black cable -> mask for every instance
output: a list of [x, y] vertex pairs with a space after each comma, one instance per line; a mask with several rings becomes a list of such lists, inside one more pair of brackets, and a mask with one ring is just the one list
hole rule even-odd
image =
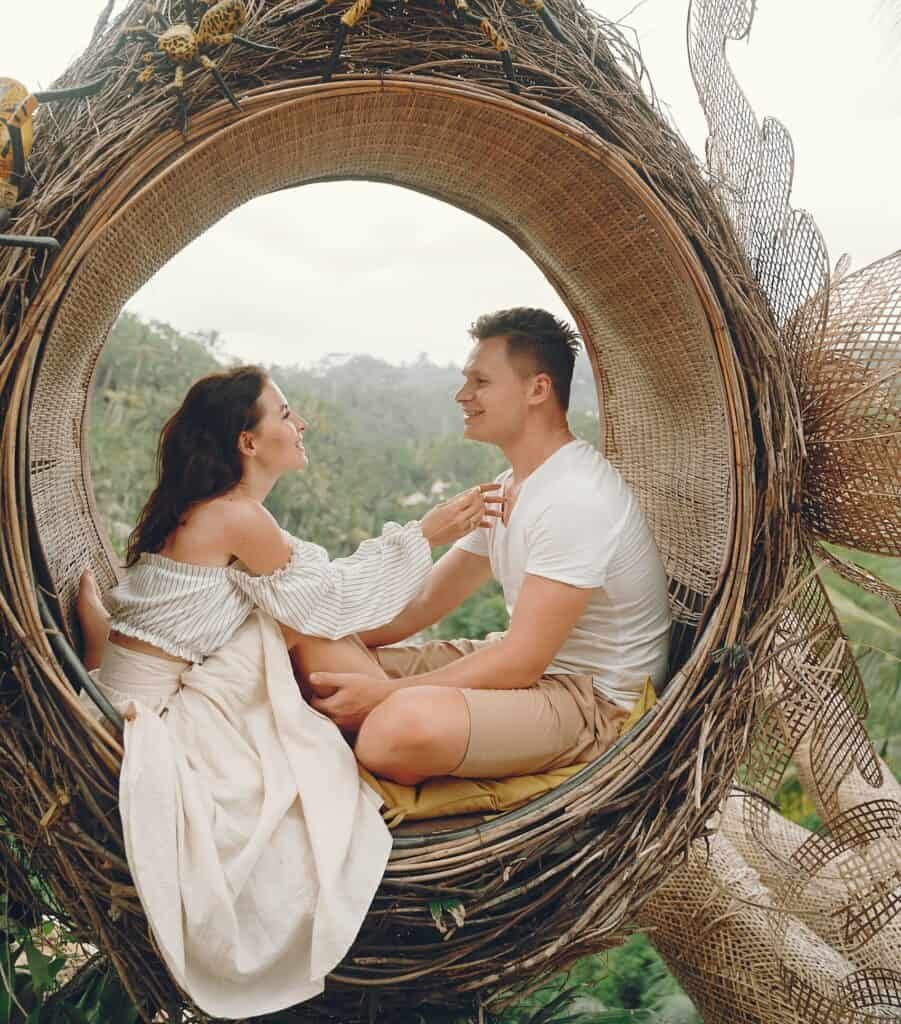
[[69, 681], [82, 687], [89, 695], [97, 707], [110, 722], [121, 732], [125, 726], [122, 717], [98, 688], [96, 684], [69, 643], [64, 633], [55, 622], [43, 594], [38, 590], [37, 595], [42, 622], [54, 653], [62, 665]]

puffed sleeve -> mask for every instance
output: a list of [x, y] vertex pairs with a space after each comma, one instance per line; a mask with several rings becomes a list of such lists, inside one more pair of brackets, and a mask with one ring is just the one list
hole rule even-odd
[[334, 639], [381, 626], [391, 621], [421, 589], [431, 569], [430, 547], [423, 535], [419, 523], [414, 521], [402, 526], [387, 522], [380, 537], [364, 541], [352, 556], [330, 560], [325, 549], [287, 534], [292, 550], [289, 564], [269, 575], [255, 576], [235, 567], [229, 570], [234, 582], [251, 601], [278, 621], [304, 634]]

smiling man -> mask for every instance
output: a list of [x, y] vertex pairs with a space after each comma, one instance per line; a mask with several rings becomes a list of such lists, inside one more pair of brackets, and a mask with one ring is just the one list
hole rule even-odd
[[[498, 477], [505, 500], [503, 514], [457, 542], [434, 566], [423, 590], [389, 625], [360, 636], [374, 656], [371, 672], [357, 673], [312, 672], [313, 705], [346, 730], [359, 730], [354, 748], [361, 763], [375, 773], [410, 785], [430, 776], [499, 777], [537, 772], [593, 759], [611, 744], [649, 677], [658, 688], [666, 679], [670, 617], [665, 574], [653, 537], [633, 493], [610, 463], [588, 443], [575, 439], [568, 426], [567, 411], [578, 336], [568, 326], [541, 309], [517, 308], [482, 316], [470, 330], [475, 344], [464, 368], [464, 384], [455, 397], [463, 412], [465, 438], [501, 447], [511, 467]], [[509, 630], [498, 639], [449, 641], [392, 647], [442, 618], [493, 576], [501, 583], [510, 617]]]

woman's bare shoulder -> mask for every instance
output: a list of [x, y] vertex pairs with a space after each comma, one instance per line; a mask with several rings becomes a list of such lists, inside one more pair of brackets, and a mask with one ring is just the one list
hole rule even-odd
[[214, 512], [231, 553], [253, 572], [259, 574], [268, 574], [283, 567], [290, 559], [291, 547], [274, 517], [259, 501], [245, 496], [228, 496], [215, 501], [218, 507]]
[[196, 512], [198, 518], [209, 523], [220, 523], [226, 529], [260, 528], [279, 529], [277, 521], [261, 502], [249, 496], [227, 494], [212, 499], [197, 507]]

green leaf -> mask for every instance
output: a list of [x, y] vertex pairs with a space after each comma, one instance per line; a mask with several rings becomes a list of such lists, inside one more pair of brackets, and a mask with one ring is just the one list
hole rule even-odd
[[445, 909], [450, 915], [458, 928], [463, 927], [465, 920], [465, 907], [461, 900], [457, 899], [453, 899], [445, 902]]
[[99, 1022], [114, 1021], [118, 1024], [134, 1024], [138, 1019], [138, 1012], [125, 989], [114, 971], [110, 970], [102, 977], [98, 991], [100, 1015], [95, 1019]]
[[68, 962], [68, 958], [64, 956], [59, 956], [52, 959], [49, 965], [49, 970], [51, 975], [55, 981], [59, 973]]
[[30, 935], [26, 932], [23, 936], [24, 950], [31, 978], [32, 986], [37, 994], [41, 995], [51, 988], [56, 974], [51, 972], [52, 957], [46, 955], [36, 948]]
[[[461, 900], [457, 898], [451, 898], [446, 900], [432, 900], [429, 904], [430, 913], [437, 929], [446, 939], [458, 928], [462, 927], [465, 922], [465, 908]], [[454, 924], [449, 924], [445, 917], [446, 913]]]
[[434, 923], [438, 931], [443, 934], [447, 931], [447, 926], [444, 921], [443, 914], [443, 903], [439, 900], [434, 900], [429, 902], [429, 909]]

